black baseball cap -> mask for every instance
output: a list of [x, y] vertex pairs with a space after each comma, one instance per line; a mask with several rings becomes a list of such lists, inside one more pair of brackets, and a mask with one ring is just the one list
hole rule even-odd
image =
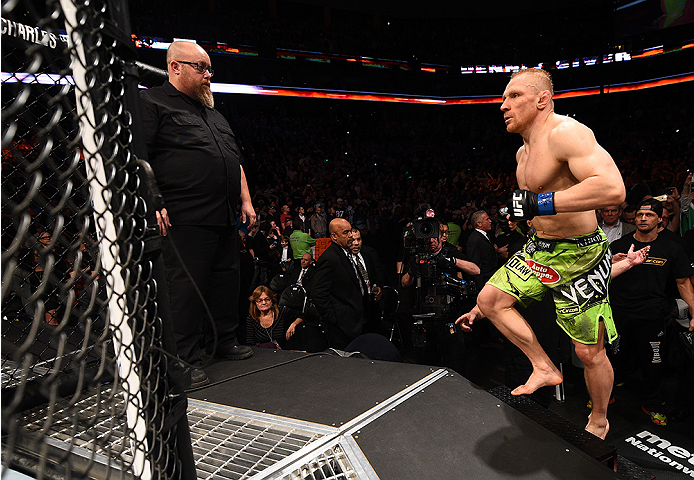
[[637, 207], [637, 211], [642, 210], [650, 210], [654, 211], [659, 218], [662, 218], [663, 212], [663, 206], [661, 202], [653, 198], [649, 198], [644, 200], [639, 203]]

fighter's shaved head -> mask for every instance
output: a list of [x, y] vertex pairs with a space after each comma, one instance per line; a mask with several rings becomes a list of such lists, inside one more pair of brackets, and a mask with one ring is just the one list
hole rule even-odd
[[511, 80], [521, 76], [527, 76], [528, 83], [535, 91], [535, 93], [545, 90], [549, 91], [551, 96], [553, 97], [553, 85], [550, 73], [542, 69], [536, 68], [530, 68], [517, 71], [512, 74]]

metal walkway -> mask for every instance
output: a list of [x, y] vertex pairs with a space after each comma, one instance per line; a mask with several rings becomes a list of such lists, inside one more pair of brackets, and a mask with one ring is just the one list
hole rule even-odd
[[[188, 417], [198, 480], [226, 479], [233, 480], [281, 480], [307, 479], [336, 480], [340, 479], [363, 480], [376, 480], [378, 477], [359, 447], [353, 435], [358, 433], [360, 428], [375, 420], [447, 374], [446, 370], [440, 369], [398, 393], [339, 428], [197, 400], [189, 398]], [[77, 411], [84, 416], [85, 432], [74, 432], [71, 427], [72, 422], [56, 422], [47, 436], [55, 448], [71, 448], [71, 452], [86, 459], [90, 458], [106, 466], [109, 462], [107, 456], [117, 454], [127, 461], [131, 460], [132, 454], [128, 442], [117, 436], [121, 429], [115, 428], [108, 412], [95, 412], [95, 406], [99, 404], [98, 397], [113, 395], [110, 386], [104, 386], [100, 392], [96, 392], [80, 401], [76, 408], [58, 402], [51, 412], [42, 407], [27, 412], [21, 421], [22, 426], [30, 431], [42, 430], [47, 415], [61, 416]], [[115, 408], [124, 408], [122, 397]]]

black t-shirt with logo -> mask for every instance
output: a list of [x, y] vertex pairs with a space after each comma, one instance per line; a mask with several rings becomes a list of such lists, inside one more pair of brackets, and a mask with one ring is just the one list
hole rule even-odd
[[688, 277], [694, 274], [694, 268], [687, 258], [685, 251], [679, 243], [663, 235], [659, 235], [654, 241], [647, 243], [636, 241], [633, 233], [615, 241], [610, 245], [613, 253], [627, 253], [633, 243], [635, 251], [650, 245], [649, 258], [641, 265], [635, 266], [613, 280], [610, 292], [610, 301], [614, 312], [618, 314], [625, 314], [634, 319], [662, 319], [665, 315], [675, 293], [672, 287], [675, 279]]

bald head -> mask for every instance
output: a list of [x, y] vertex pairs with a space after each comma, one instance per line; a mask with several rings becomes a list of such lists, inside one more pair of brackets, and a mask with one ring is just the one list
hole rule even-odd
[[182, 41], [172, 42], [168, 49], [166, 57], [167, 65], [167, 69], [170, 76], [172, 71], [172, 61], [185, 61], [198, 62], [201, 58], [207, 61], [208, 66], [210, 63], [209, 57], [206, 51], [197, 44], [193, 42]]
[[311, 264], [313, 262], [313, 258], [311, 253], [307, 253], [303, 254], [301, 259], [300, 262], [302, 268], [308, 268]]
[[348, 248], [351, 235], [351, 225], [346, 219], [340, 218], [335, 218], [330, 222], [329, 226], [329, 230], [331, 237], [332, 242], [335, 243], [344, 248]]
[[214, 99], [210, 87], [210, 80], [211, 76], [207, 70], [201, 73], [197, 70], [196, 66], [191, 64], [197, 64], [206, 67], [211, 67], [211, 62], [209, 56], [205, 50], [195, 43], [191, 42], [180, 41], [172, 43], [167, 51], [167, 67], [169, 82], [179, 91], [194, 99], [199, 101], [209, 108], [214, 108]]

